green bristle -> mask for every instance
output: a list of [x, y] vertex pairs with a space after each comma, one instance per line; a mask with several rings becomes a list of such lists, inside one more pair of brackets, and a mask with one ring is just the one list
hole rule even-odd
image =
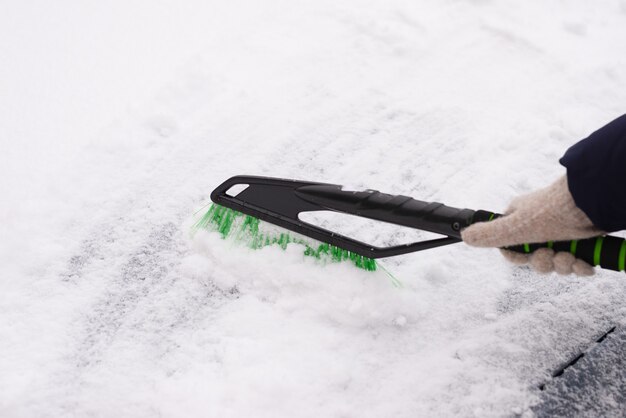
[[304, 255], [319, 259], [328, 259], [334, 262], [349, 261], [359, 268], [369, 271], [376, 271], [378, 266], [375, 260], [360, 255], [326, 243], [321, 243], [315, 247], [313, 243], [299, 237], [295, 237], [286, 232], [275, 236], [265, 235], [259, 231], [260, 220], [252, 216], [243, 214], [237, 211], [213, 203], [209, 209], [193, 226], [192, 230], [206, 229], [218, 231], [223, 238], [229, 237], [238, 218], [244, 217], [235, 235], [236, 239], [247, 241], [250, 248], [258, 249], [275, 244], [286, 250], [288, 243], [302, 244], [305, 248]]

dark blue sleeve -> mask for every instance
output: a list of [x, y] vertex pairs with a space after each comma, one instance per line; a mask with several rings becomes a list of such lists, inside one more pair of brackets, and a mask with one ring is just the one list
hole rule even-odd
[[568, 185], [575, 202], [579, 208], [583, 210], [596, 227], [608, 232], [626, 229], [626, 115], [623, 115], [571, 147], [560, 160], [561, 164], [567, 168]]

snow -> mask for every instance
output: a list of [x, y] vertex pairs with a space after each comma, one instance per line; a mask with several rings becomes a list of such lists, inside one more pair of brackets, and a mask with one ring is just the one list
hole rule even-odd
[[626, 99], [626, 2], [545, 1], [541, 2], [439, 1], [230, 1], [114, 1], [105, 3], [5, 1], [0, 6], [0, 416], [298, 416], [375, 417], [532, 415], [552, 372], [613, 326], [624, 326], [626, 285], [621, 274], [603, 271], [592, 278], [541, 276], [506, 264], [495, 251], [473, 249], [460, 244], [386, 260], [383, 264], [403, 285], [397, 288], [384, 272], [367, 273], [347, 265], [322, 265], [304, 257], [296, 246], [251, 251], [207, 233], [188, 235], [194, 212], [206, 205], [210, 191], [232, 174], [252, 174], [315, 180], [408, 195], [460, 207], [504, 210], [512, 197], [547, 184], [564, 172], [557, 161], [567, 147], [623, 112]]

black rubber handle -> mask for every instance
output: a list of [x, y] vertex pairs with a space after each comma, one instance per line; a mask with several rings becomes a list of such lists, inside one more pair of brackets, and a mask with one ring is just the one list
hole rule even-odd
[[[626, 271], [626, 240], [622, 238], [609, 235], [579, 240], [563, 241], [553, 241], [542, 243], [530, 243], [508, 247], [505, 249], [521, 253], [531, 253], [540, 248], [550, 248], [558, 252], [569, 252], [577, 258], [582, 260], [593, 266], [599, 266], [605, 269], [617, 271]], [[486, 222], [500, 217], [504, 215], [482, 210], [475, 212], [472, 222]]]
[[295, 195], [306, 201], [324, 208], [368, 218], [449, 236], [461, 240], [460, 230], [471, 224], [475, 212], [473, 210], [453, 208], [437, 202], [426, 202], [401, 195], [391, 195], [374, 190], [356, 191], [343, 190], [341, 186], [319, 184], [305, 186], [295, 189]]

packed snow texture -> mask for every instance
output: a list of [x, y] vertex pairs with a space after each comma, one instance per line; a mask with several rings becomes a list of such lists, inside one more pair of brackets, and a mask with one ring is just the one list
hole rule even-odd
[[[544, 276], [505, 263], [496, 250], [474, 249], [461, 244], [385, 260], [382, 265], [403, 283], [397, 288], [383, 271], [368, 273], [344, 263], [323, 265], [305, 257], [297, 246], [252, 251], [206, 232], [189, 237], [193, 214], [207, 204], [210, 191], [230, 175], [250, 174], [323, 181], [443, 202], [451, 206], [502, 211], [513, 197], [546, 185], [565, 172], [557, 160], [569, 146], [626, 111], [626, 1], [348, 1], [165, 1], [54, 2], [13, 0], [0, 3], [0, 416], [406, 417], [427, 416], [528, 416], [541, 400], [540, 384], [553, 385], [551, 373], [612, 327], [626, 324], [626, 282], [621, 274], [601, 270], [592, 278]], [[369, 239], [382, 239], [372, 226]]]

